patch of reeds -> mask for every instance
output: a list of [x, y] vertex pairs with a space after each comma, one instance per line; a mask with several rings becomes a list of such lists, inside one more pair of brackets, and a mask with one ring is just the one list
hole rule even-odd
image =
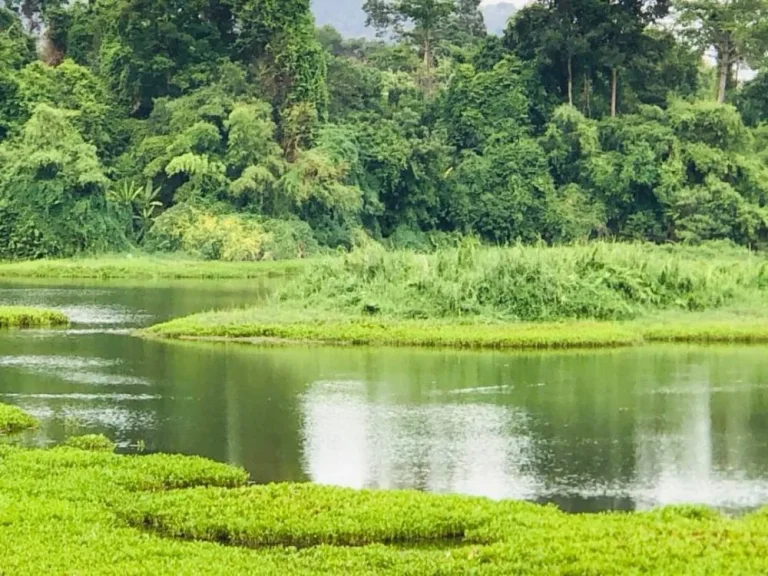
[[419, 254], [405, 251], [389, 252], [375, 248], [358, 251], [338, 258], [319, 261], [309, 266], [305, 273], [280, 291], [278, 299], [287, 306], [402, 319], [436, 319], [479, 318], [537, 322], [569, 319], [626, 320], [663, 310], [703, 311], [719, 308], [737, 301], [762, 296], [768, 285], [768, 261], [750, 252], [733, 248], [713, 253], [712, 249], [659, 247], [647, 244], [623, 244], [601, 243], [561, 247], [516, 246], [505, 248], [488, 248], [468, 242], [457, 248], [439, 250], [432, 254]]
[[23, 410], [15, 406], [0, 404], [0, 434], [13, 434], [37, 427], [38, 423], [36, 419]]

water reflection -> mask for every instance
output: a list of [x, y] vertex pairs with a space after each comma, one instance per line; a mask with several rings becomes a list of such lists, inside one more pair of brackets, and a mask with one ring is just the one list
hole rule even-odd
[[71, 433], [107, 433], [127, 452], [140, 442], [149, 450], [196, 454], [245, 466], [257, 482], [308, 481], [367, 488], [408, 488], [550, 502], [572, 511], [645, 508], [680, 502], [699, 502], [735, 511], [768, 503], [768, 368], [763, 347], [663, 347], [612, 351], [546, 354], [302, 347], [269, 348], [146, 341], [130, 336], [131, 328], [151, 321], [207, 309], [257, 302], [268, 288], [258, 284], [222, 284], [219, 290], [194, 284], [176, 283], [145, 286], [0, 287], [0, 303], [36, 304], [80, 311], [69, 331], [0, 332], [0, 401], [18, 404], [42, 419], [41, 429], [25, 439], [34, 445], [57, 443]]
[[403, 351], [326, 352], [357, 359], [365, 380], [315, 381], [301, 397], [305, 470], [312, 481], [362, 488], [407, 488], [552, 502], [570, 510], [641, 509], [674, 503], [697, 502], [735, 511], [768, 503], [765, 421], [762, 417], [765, 398], [764, 369], [759, 365], [764, 348], [725, 348], [667, 347], [584, 354], [485, 354]]
[[400, 489], [413, 488], [434, 492], [454, 492], [498, 498], [530, 499], [536, 495], [538, 482], [525, 470], [531, 459], [531, 442], [526, 433], [524, 413], [489, 404], [444, 404], [431, 402], [424, 405], [411, 405], [394, 397], [368, 398], [365, 383], [352, 382], [316, 382], [302, 397], [304, 465], [309, 477], [315, 482], [358, 488]]

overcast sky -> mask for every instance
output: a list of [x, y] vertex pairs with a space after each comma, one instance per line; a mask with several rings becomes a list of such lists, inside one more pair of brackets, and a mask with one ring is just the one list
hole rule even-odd
[[502, 3], [509, 3], [519, 7], [525, 6], [527, 4], [532, 0], [482, 0], [480, 5], [486, 5]]

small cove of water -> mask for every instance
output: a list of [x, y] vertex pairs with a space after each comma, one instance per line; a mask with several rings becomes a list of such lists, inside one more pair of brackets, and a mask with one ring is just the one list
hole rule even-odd
[[670, 346], [594, 352], [538, 353], [471, 352], [447, 350], [330, 348], [305, 346], [261, 348], [238, 345], [146, 341], [130, 335], [136, 327], [198, 311], [258, 303], [274, 285], [260, 282], [182, 282], [160, 283], [13, 282], [0, 284], [0, 303], [53, 307], [66, 311], [74, 321], [71, 329], [55, 331], [0, 332], [0, 401], [21, 406], [42, 420], [41, 428], [23, 439], [33, 445], [52, 445], [72, 434], [105, 433], [127, 453], [142, 444], [147, 450], [196, 454], [246, 467], [257, 482], [309, 481], [361, 488], [405, 488], [553, 502], [570, 511], [629, 510], [683, 502], [701, 503], [736, 512], [768, 503], [768, 347], [716, 347]]

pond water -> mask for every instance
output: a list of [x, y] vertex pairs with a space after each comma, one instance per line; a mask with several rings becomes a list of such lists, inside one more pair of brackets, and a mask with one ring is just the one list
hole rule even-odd
[[41, 419], [42, 427], [22, 440], [33, 445], [51, 445], [72, 434], [103, 433], [118, 441], [121, 451], [174, 452], [199, 455], [244, 466], [257, 482], [308, 481], [353, 487], [404, 488], [552, 502], [569, 511], [630, 510], [684, 502], [703, 503], [733, 512], [768, 503], [768, 347], [653, 347], [600, 352], [518, 353], [312, 347], [307, 346], [262, 348], [233, 344], [204, 344], [146, 341], [130, 335], [133, 328], [197, 311], [256, 303], [271, 289], [268, 283], [248, 282], [131, 284], [59, 284], [0, 284], [0, 303], [55, 307], [68, 313], [74, 322], [71, 330], [0, 332], [0, 401], [21, 406]]

